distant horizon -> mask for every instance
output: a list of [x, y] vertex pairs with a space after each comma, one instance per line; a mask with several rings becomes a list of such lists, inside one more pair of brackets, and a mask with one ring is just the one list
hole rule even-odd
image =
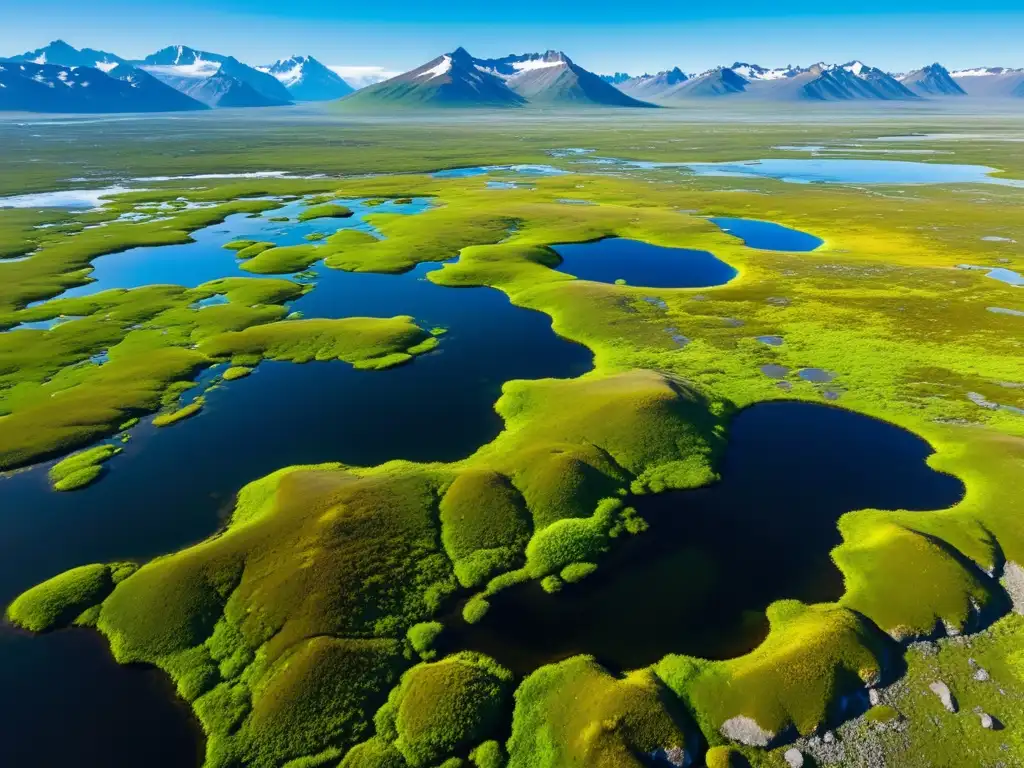
[[[85, 9], [66, 0], [55, 0], [56, 10], [43, 18], [24, 0], [14, 0], [0, 33], [0, 58], [20, 55], [61, 38], [74, 47], [105, 50], [127, 59], [138, 59], [173, 44], [232, 56], [251, 65], [265, 65], [296, 55], [311, 56], [357, 82], [394, 75], [412, 69], [461, 45], [480, 58], [497, 58], [512, 54], [559, 49], [589, 71], [610, 75], [620, 71], [634, 76], [679, 68], [690, 74], [743, 62], [771, 68], [860, 61], [888, 72], [907, 72], [937, 62], [952, 71], [983, 67], [1024, 67], [1019, 41], [1024, 34], [1024, 11], [1018, 10], [1016, 0], [982, 0], [968, 13], [943, 0], [902, 2], [897, 5], [865, 0], [855, 7], [830, 10], [811, 0], [795, 0], [783, 11], [770, 10], [748, 0], [740, 0], [726, 8], [678, 8], [656, 3], [645, 8], [645, 18], [616, 18], [623, 10], [601, 10], [603, 18], [577, 0], [549, 10], [530, 0], [514, 9], [491, 9], [492, 22], [484, 22], [485, 11], [456, 2], [440, 11], [440, 18], [425, 19], [412, 0], [397, 0], [387, 8], [338, 9], [320, 0], [297, 9], [283, 8], [266, 0], [219, 0], [213, 7], [198, 0], [177, 0], [172, 11], [157, 3], [98, 0]], [[572, 6], [579, 10], [579, 21], [567, 22]]]

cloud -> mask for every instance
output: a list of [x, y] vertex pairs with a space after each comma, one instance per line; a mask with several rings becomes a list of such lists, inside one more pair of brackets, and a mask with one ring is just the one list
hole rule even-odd
[[361, 88], [371, 84], [385, 80], [400, 74], [400, 72], [388, 70], [380, 66], [358, 66], [330, 65], [327, 67], [340, 76], [354, 88]]

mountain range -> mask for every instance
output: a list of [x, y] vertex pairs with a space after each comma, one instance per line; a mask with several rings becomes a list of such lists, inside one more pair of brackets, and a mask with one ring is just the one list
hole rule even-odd
[[634, 77], [624, 72], [601, 76], [576, 64], [563, 52], [553, 50], [488, 59], [476, 58], [460, 47], [407, 72], [356, 90], [335, 71], [310, 56], [295, 56], [266, 65], [250, 66], [231, 56], [180, 46], [169, 46], [139, 60], [126, 59], [109, 52], [88, 48], [78, 49], [59, 39], [41, 48], [0, 60], [0, 111], [88, 113], [177, 111], [229, 107], [271, 107], [302, 101], [335, 101], [345, 108], [364, 109], [463, 107], [527, 107], [609, 106], [631, 108], [670, 106], [692, 99], [737, 98], [783, 101], [915, 100], [957, 97], [994, 98], [1024, 98], [1024, 70], [997, 67], [950, 71], [936, 63], [905, 74], [889, 73], [861, 62], [768, 68], [742, 61], [693, 75], [678, 67]]
[[730, 67], [721, 67], [693, 76], [687, 76], [678, 68], [657, 74], [632, 78], [617, 85], [624, 93], [661, 104], [668, 104], [688, 99], [727, 96], [731, 95], [773, 101], [809, 100], [826, 101], [853, 100], [906, 100], [920, 98], [915, 91], [882, 70], [855, 61], [843, 65], [815, 64], [808, 67], [791, 66], [773, 69], [738, 61]]
[[215, 107], [259, 107], [288, 105], [296, 101], [334, 100], [353, 91], [342, 78], [312, 57], [298, 56], [261, 67], [252, 67], [230, 56], [179, 46], [168, 46], [140, 60], [128, 60], [108, 52], [91, 49], [77, 49], [59, 39], [42, 48], [0, 61], [0, 111], [75, 112], [125, 112], [194, 110]]
[[340, 104], [348, 108], [467, 107], [517, 107], [527, 105], [593, 105], [625, 107], [646, 107], [651, 106], [626, 94], [595, 74], [577, 65], [562, 52], [550, 50], [544, 53], [513, 55], [497, 59], [478, 59], [461, 47], [398, 76], [362, 89], [343, 99]]
[[820, 63], [807, 67], [789, 66], [772, 69], [739, 61], [728, 67], [719, 67], [700, 74], [687, 74], [678, 68], [631, 78], [620, 73], [602, 77], [630, 96], [663, 105], [670, 105], [687, 99], [732, 96], [773, 101], [809, 100], [824, 101], [857, 100], [910, 100], [965, 96], [992, 98], [1024, 98], [1024, 69], [982, 68], [950, 72], [940, 64], [935, 63], [906, 74], [888, 73], [858, 61], [840, 65]]

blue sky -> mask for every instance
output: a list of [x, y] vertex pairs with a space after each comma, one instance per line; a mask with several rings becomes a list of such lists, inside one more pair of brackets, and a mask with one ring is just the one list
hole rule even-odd
[[376, 66], [395, 71], [408, 69], [461, 44], [480, 57], [558, 47], [592, 71], [641, 73], [678, 65], [691, 72], [742, 59], [767, 66], [860, 59], [889, 70], [905, 70], [938, 60], [952, 69], [983, 65], [1024, 66], [1024, 9], [1020, 0], [984, 0], [968, 3], [945, 0], [914, 0], [910, 2], [791, 0], [781, 5], [743, 0], [708, 3], [655, 0], [651, 2], [603, 4], [598, 0], [518, 0], [503, 3], [456, 0], [390, 0], [352, 4], [331, 0], [306, 0], [290, 3], [279, 0], [50, 0], [43, 6], [36, 0], [0, 0], [0, 55], [14, 55], [60, 37], [77, 46], [102, 48], [126, 57], [140, 57], [165, 45], [180, 43], [232, 55], [256, 65], [294, 54], [312, 54], [328, 65]]

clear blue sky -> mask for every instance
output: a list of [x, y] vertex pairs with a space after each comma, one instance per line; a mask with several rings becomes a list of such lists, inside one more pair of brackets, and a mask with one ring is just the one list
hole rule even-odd
[[0, 55], [14, 55], [60, 37], [77, 46], [106, 49], [128, 58], [140, 57], [165, 45], [179, 43], [233, 55], [255, 65], [293, 54], [311, 54], [330, 65], [374, 65], [394, 70], [408, 69], [461, 44], [480, 57], [557, 47], [591, 70], [641, 72], [678, 66], [693, 72], [743, 59], [768, 66], [859, 59], [888, 70], [905, 70], [938, 60], [950, 68], [984, 65], [1024, 66], [1024, 3], [1020, 0], [918, 0], [823, 2], [819, 0], [789, 0], [785, 3], [745, 0], [695, 3], [677, 0], [606, 4], [593, 0], [514, 0], [504, 2], [449, 0], [389, 0], [353, 4], [335, 0], [101, 0], [0, 0]]

